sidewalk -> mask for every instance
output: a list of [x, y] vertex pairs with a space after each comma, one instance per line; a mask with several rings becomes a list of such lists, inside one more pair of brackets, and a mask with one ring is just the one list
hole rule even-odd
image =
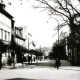
[[[30, 63], [32, 64], [28, 64], [28, 62], [24, 62], [23, 65], [20, 63], [16, 63], [15, 65], [15, 69], [20, 68], [26, 68], [32, 66], [37, 66], [38, 64], [46, 62], [45, 60], [41, 61], [37, 60], [39, 61], [35, 60], [37, 61]], [[12, 65], [8, 66], [10, 65], [5, 65], [5, 66], [1, 68], [4, 69], [13, 69], [13, 63]]]
[[16, 64], [16, 69], [9, 69], [13, 66], [6, 66], [4, 69], [3, 67], [1, 71], [0, 69], [0, 80], [80, 80], [80, 67], [76, 66], [70, 66], [71, 64], [67, 61], [61, 60], [61, 64], [63, 64], [59, 67], [58, 71], [54, 66], [51, 66], [55, 64], [55, 60], [44, 60], [42, 61], [38, 61], [38, 63], [34, 62], [34, 63], [31, 64], [33, 65], [28, 65], [27, 62], [25, 63], [26, 65], [25, 64], [23, 68], [22, 65], [23, 64], [18, 63], [20, 64]]

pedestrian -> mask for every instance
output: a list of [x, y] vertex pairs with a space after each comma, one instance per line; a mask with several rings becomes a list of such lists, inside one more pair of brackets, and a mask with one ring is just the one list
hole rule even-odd
[[5, 54], [2, 58], [2, 67], [6, 67], [5, 66], [7, 62], [6, 63], [7, 60], [5, 56]]
[[34, 58], [34, 63], [35, 61], [35, 56]]
[[12, 60], [10, 56], [8, 56], [8, 65], [11, 65], [12, 61]]
[[59, 58], [56, 58], [56, 65], [57, 69], [59, 69], [60, 63], [60, 62]]
[[31, 59], [32, 61], [31, 55], [28, 55], [28, 64], [31, 64]]
[[30, 64], [30, 56], [28, 54], [28, 64]]

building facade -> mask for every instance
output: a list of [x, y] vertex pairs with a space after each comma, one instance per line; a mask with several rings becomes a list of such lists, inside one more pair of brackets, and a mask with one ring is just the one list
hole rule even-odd
[[23, 37], [23, 28], [21, 27], [15, 27], [14, 30], [14, 40], [17, 46], [17, 50], [15, 52], [16, 56], [15, 54], [16, 62], [18, 63], [22, 63], [24, 55], [25, 52], [23, 51], [27, 48], [24, 47], [26, 47], [25, 40]]
[[5, 5], [0, 3], [0, 40], [5, 44], [3, 45], [7, 45], [7, 48], [6, 53], [5, 51], [2, 55], [2, 61], [3, 63], [5, 59], [7, 63], [8, 59], [8, 56], [11, 56], [11, 54], [10, 50], [8, 46], [9, 46], [11, 42], [11, 38], [12, 32], [11, 33], [12, 29], [11, 31], [12, 27], [13, 26], [15, 25], [11, 23], [15, 23], [13, 21], [13, 16], [8, 13], [5, 9]]

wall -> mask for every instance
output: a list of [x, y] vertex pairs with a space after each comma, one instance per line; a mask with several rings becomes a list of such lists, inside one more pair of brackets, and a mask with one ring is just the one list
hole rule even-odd
[[0, 14], [0, 39], [7, 41], [9, 41], [10, 43], [11, 39], [11, 20], [1, 13]]

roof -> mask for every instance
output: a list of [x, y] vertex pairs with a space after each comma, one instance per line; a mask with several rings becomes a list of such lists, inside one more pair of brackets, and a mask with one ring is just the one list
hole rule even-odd
[[15, 27], [15, 29], [22, 30], [24, 29], [21, 27]]
[[[0, 8], [0, 13], [4, 14], [6, 16], [11, 19], [14, 17], [1, 7]], [[1, 3], [0, 5], [2, 5]]]

